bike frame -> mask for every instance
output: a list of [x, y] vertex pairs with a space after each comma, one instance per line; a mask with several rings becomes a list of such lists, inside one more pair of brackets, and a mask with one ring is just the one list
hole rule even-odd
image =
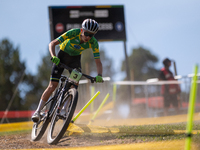
[[58, 101], [57, 113], [59, 114], [61, 109], [63, 108], [61, 108], [62, 102], [66, 93], [67, 91], [68, 93], [68, 91], [71, 87], [72, 85], [75, 86], [76, 90], [78, 86], [73, 83], [73, 82], [69, 80], [69, 78], [67, 78], [67, 80], [65, 82], [64, 86], [60, 92], [61, 93], [60, 97]]
[[61, 82], [59, 87], [55, 93], [55, 94], [46, 104], [46, 106], [49, 102], [53, 101], [52, 102], [50, 106], [50, 108], [48, 112], [48, 117], [51, 116], [56, 108], [55, 105], [57, 104], [56, 99], [57, 101], [57, 98], [62, 91], [63, 87], [63, 86], [65, 83], [64, 82], [66, 81], [67, 77], [65, 76], [61, 76]]

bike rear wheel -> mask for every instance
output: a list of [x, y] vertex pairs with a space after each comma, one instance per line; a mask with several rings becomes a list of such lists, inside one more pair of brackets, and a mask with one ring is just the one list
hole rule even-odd
[[78, 97], [78, 92], [75, 88], [71, 88], [66, 94], [64, 97], [63, 102], [62, 100], [61, 108], [65, 105], [67, 104], [66, 111], [66, 112], [63, 116], [62, 114], [55, 111], [51, 121], [50, 128], [49, 126], [47, 137], [47, 142], [50, 144], [57, 144], [61, 138], [62, 138], [66, 131], [73, 116], [74, 112], [76, 108]]

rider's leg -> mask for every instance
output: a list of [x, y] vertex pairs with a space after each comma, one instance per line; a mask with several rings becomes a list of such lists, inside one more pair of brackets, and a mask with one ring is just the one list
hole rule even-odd
[[41, 97], [42, 100], [46, 102], [47, 102], [47, 101], [53, 92], [56, 88], [59, 82], [54, 81], [50, 81], [49, 85], [48, 86], [44, 92], [43, 93]]
[[58, 84], [58, 82], [52, 81], [51, 80], [48, 86], [45, 91], [44, 91], [42, 95], [38, 106], [35, 112], [32, 117], [32, 119], [35, 123], [36, 122], [39, 120], [39, 115], [41, 110], [51, 95], [56, 88]]

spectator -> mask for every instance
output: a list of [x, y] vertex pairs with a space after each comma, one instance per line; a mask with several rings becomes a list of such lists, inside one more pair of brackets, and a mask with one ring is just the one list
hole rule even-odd
[[[168, 110], [170, 106], [171, 103], [174, 107], [176, 111], [176, 114], [180, 113], [179, 112], [179, 108], [178, 103], [179, 97], [178, 97], [180, 92], [180, 88], [178, 84], [163, 84], [161, 88], [161, 92], [163, 96], [164, 100], [164, 115], [167, 116], [168, 114]], [[174, 80], [175, 80], [173, 73], [171, 72], [169, 68], [170, 68], [171, 64], [171, 60], [167, 58], [166, 57], [163, 61], [163, 64], [164, 66], [161, 70], [159, 76], [159, 80], [169, 81]]]

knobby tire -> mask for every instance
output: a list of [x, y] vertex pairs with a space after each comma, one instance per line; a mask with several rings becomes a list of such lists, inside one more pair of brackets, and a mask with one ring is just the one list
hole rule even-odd
[[[75, 111], [78, 99], [78, 92], [75, 88], [71, 88], [65, 96], [63, 102], [63, 106], [67, 99], [68, 100], [70, 97], [70, 102], [68, 108], [67, 106], [68, 111], [67, 109], [68, 114], [65, 119], [62, 119], [58, 117], [57, 111], [54, 112], [49, 129], [48, 128], [47, 138], [47, 142], [50, 144], [57, 144], [61, 138], [62, 138], [66, 131], [68, 127], [70, 122], [71, 122], [73, 115]], [[57, 127], [56, 123], [60, 120], [64, 120], [60, 122], [62, 122], [62, 125]], [[58, 131], [59, 132], [55, 134], [57, 135], [53, 135], [56, 129], [60, 130]]]

